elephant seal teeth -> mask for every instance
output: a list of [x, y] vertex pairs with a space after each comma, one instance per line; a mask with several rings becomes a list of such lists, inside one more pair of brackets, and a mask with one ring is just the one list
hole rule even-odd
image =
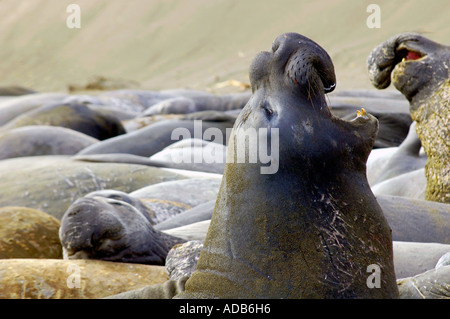
[[365, 109], [363, 108], [361, 108], [361, 111], [357, 110], [356, 113], [357, 113], [357, 117], [362, 117], [367, 115], [365, 114], [367, 114]]

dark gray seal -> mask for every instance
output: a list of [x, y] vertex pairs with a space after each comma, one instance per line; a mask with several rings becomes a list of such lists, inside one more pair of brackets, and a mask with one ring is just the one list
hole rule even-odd
[[183, 212], [178, 215], [171, 218], [155, 225], [155, 228], [159, 230], [166, 230], [184, 226], [198, 222], [209, 220], [211, 219], [215, 204], [216, 200], [214, 200], [203, 203]]
[[384, 213], [389, 224], [392, 230], [392, 236], [394, 241], [450, 244], [450, 206], [442, 203], [389, 195], [377, 195], [377, 200]]
[[80, 198], [73, 203], [65, 213], [61, 220], [61, 225], [59, 233], [65, 259], [96, 259], [110, 261], [159, 265], [164, 265], [168, 251], [177, 244], [185, 241], [156, 230], [152, 226], [152, 221], [149, 215], [124, 201], [116, 199], [93, 195]]
[[183, 114], [208, 110], [224, 111], [228, 110], [241, 109], [246, 105], [251, 93], [213, 94], [197, 90], [181, 89], [175, 90], [152, 91], [140, 90], [119, 90], [107, 92], [100, 95], [99, 98], [117, 98], [123, 100], [127, 100], [131, 103], [144, 107], [143, 114], [147, 115], [164, 114]]
[[1, 127], [0, 130], [4, 131], [20, 127], [34, 125], [44, 125], [65, 127], [85, 134], [100, 140], [104, 140], [113, 137], [126, 133], [120, 121], [115, 117], [108, 114], [93, 110], [84, 104], [68, 103], [51, 103], [53, 104], [44, 105], [36, 109], [33, 109], [15, 118]]
[[448, 142], [450, 134], [450, 113], [449, 109], [450, 93], [450, 47], [430, 40], [417, 33], [403, 33], [394, 36], [374, 48], [370, 54], [367, 61], [370, 79], [373, 85], [380, 89], [388, 87], [392, 81], [393, 85], [410, 101], [410, 111], [412, 119], [417, 122], [416, 131], [421, 141], [428, 158], [425, 170], [427, 181], [425, 196], [427, 200], [450, 203], [450, 147]]
[[[88, 194], [83, 197], [89, 198], [104, 197], [104, 198], [124, 202], [124, 205], [128, 204], [132, 206], [137, 210], [147, 217], [152, 225], [157, 224], [157, 219], [154, 211], [150, 209], [140, 200], [124, 192], [119, 191], [115, 190], [102, 190], [98, 191], [95, 191]], [[111, 201], [112, 203], [115, 201]]]
[[214, 163], [210, 164], [206, 163], [174, 163], [173, 161], [167, 160], [150, 159], [147, 157], [124, 153], [108, 153], [104, 154], [78, 155], [73, 157], [74, 160], [87, 162], [100, 163], [121, 163], [143, 165], [163, 168], [184, 170], [197, 171], [208, 173], [222, 174], [224, 169], [224, 163]]
[[[212, 219], [196, 270], [186, 283], [185, 291], [176, 298], [398, 298], [393, 261], [391, 230], [367, 182], [365, 164], [374, 142], [377, 131], [377, 121], [372, 115], [364, 113], [351, 121], [342, 120], [332, 115], [326, 103], [325, 93], [330, 92], [335, 88], [336, 82], [333, 64], [325, 50], [308, 38], [295, 33], [286, 33], [274, 40], [271, 51], [258, 54], [251, 64], [250, 73], [252, 96], [235, 123], [228, 148], [227, 163]], [[279, 167], [275, 174], [261, 174], [262, 163], [231, 163], [241, 142], [248, 148], [244, 131], [250, 128], [279, 128]], [[378, 265], [381, 272], [381, 288], [369, 288], [367, 281], [371, 273], [367, 270], [370, 265]]]
[[50, 155], [72, 155], [77, 153], [88, 146], [97, 142], [98, 140], [85, 134], [70, 129], [54, 126], [35, 125], [31, 126], [27, 126], [9, 130], [5, 132], [0, 133], [0, 159], [29, 156]]
[[251, 94], [246, 92], [242, 93], [225, 94], [221, 95], [210, 94], [203, 92], [195, 94], [186, 94], [182, 91], [171, 91], [176, 94], [180, 94], [180, 96], [166, 99], [151, 106], [144, 112], [145, 116], [160, 114], [183, 114], [204, 111], [210, 110], [219, 111], [224, 111], [236, 109], [242, 109], [248, 101]]
[[[195, 137], [196, 122], [189, 120], [167, 120], [158, 122], [138, 130], [97, 143], [90, 146], [78, 153], [80, 155], [106, 154], [113, 153], [124, 153], [148, 157], [153, 155], [182, 138], [186, 138]], [[226, 137], [226, 129], [233, 126], [234, 121], [201, 121], [200, 138], [204, 137], [205, 131], [209, 128], [216, 128], [221, 131], [222, 137]], [[191, 136], [186, 137], [172, 136], [173, 130], [185, 128]], [[204, 140], [213, 141], [217, 137], [212, 138]], [[224, 138], [222, 144], [227, 143]]]

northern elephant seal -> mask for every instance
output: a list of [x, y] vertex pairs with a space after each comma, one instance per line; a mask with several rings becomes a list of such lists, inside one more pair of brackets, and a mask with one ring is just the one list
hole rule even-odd
[[73, 260], [51, 259], [18, 259], [0, 259], [0, 299], [95, 299], [102, 298], [132, 289], [137, 289], [150, 285], [158, 286], [169, 279], [163, 266], [118, 263], [96, 260]]
[[52, 103], [29, 111], [15, 118], [1, 127], [0, 131], [5, 131], [24, 126], [41, 125], [47, 125], [65, 127], [85, 134], [100, 140], [108, 139], [126, 133], [120, 121], [115, 117], [108, 114], [96, 111], [83, 104], [69, 103]]
[[13, 258], [62, 258], [62, 249], [58, 235], [58, 231], [60, 224], [59, 220], [41, 211], [25, 207], [14, 207], [9, 206], [0, 208], [0, 242], [0, 259]]
[[[209, 141], [214, 139], [211, 137], [205, 137], [205, 131], [211, 128], [215, 128], [220, 130], [222, 138], [226, 136], [226, 129], [233, 126], [234, 121], [227, 121], [221, 122], [209, 121], [171, 120], [167, 120], [158, 122], [133, 132], [111, 138], [89, 146], [77, 154], [83, 155], [118, 153], [124, 153], [149, 157], [159, 152], [168, 146], [181, 139], [195, 137], [198, 133], [199, 137]], [[186, 136], [178, 135], [174, 134], [175, 130], [183, 130]], [[226, 144], [226, 140], [221, 140], [222, 144]]]
[[[270, 51], [258, 54], [250, 66], [250, 78], [252, 86], [252, 96], [237, 119], [230, 137], [227, 152], [227, 163], [212, 219], [196, 270], [186, 283], [185, 291], [176, 298], [398, 298], [393, 261], [391, 230], [367, 182], [365, 167], [367, 158], [373, 146], [378, 126], [376, 118], [362, 111], [356, 119], [345, 121], [332, 115], [327, 105], [324, 93], [331, 92], [336, 84], [334, 69], [330, 56], [317, 43], [297, 33], [286, 33], [276, 38]], [[274, 157], [276, 134], [267, 134], [273, 161], [278, 162], [276, 173], [262, 174], [263, 161], [241, 163], [234, 161], [240, 147], [245, 146], [247, 156], [250, 148], [245, 131], [250, 129], [279, 128], [279, 158]], [[374, 266], [380, 269], [380, 288], [373, 288], [368, 284], [369, 268]]]
[[36, 93], [32, 94], [10, 98], [5, 101], [0, 101], [0, 111], [2, 115], [0, 119], [0, 126], [4, 125], [15, 118], [49, 103], [56, 103], [60, 102], [66, 98], [68, 94], [60, 93]]
[[416, 130], [427, 156], [427, 161], [425, 171], [427, 182], [425, 195], [427, 200], [450, 203], [450, 147], [448, 141], [450, 137], [450, 108], [449, 104], [450, 98], [450, 47], [430, 40], [417, 33], [403, 33], [394, 36], [374, 48], [370, 54], [367, 61], [370, 79], [373, 85], [380, 89], [388, 87], [392, 81], [393, 85], [410, 101], [410, 111], [412, 119], [417, 122]]
[[48, 155], [73, 155], [92, 144], [99, 141], [92, 137], [77, 131], [62, 127], [57, 126], [37, 125], [31, 125], [12, 129], [5, 132], [0, 132], [0, 159], [4, 159], [18, 157]]

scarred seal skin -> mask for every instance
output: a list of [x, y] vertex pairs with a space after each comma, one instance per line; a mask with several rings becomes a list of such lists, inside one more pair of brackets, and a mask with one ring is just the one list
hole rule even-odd
[[427, 162], [425, 168], [425, 173], [427, 180], [425, 195], [427, 200], [441, 202], [450, 203], [450, 135], [450, 47], [433, 41], [417, 33], [401, 33], [390, 38], [373, 49], [368, 58], [367, 65], [371, 82], [376, 88], [383, 89], [389, 86], [391, 82], [410, 102], [410, 113], [413, 120], [417, 122], [416, 129], [417, 134], [427, 155]]
[[[363, 111], [352, 121], [341, 120], [330, 113], [324, 94], [333, 90], [336, 82], [333, 64], [325, 50], [308, 38], [295, 33], [286, 33], [276, 38], [270, 51], [258, 54], [250, 66], [252, 96], [235, 123], [227, 152], [227, 162], [214, 212], [197, 268], [186, 284], [185, 291], [176, 298], [398, 298], [393, 261], [391, 231], [381, 209], [369, 187], [366, 176], [366, 160], [372, 148], [378, 127], [377, 119]], [[261, 174], [262, 163], [238, 163], [232, 160], [240, 143], [245, 143], [246, 135], [241, 133], [248, 128], [279, 128], [279, 168], [274, 174]], [[368, 283], [373, 273], [367, 270], [379, 267], [380, 289]]]

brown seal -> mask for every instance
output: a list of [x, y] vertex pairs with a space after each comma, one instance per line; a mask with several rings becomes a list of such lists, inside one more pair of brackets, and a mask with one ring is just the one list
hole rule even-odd
[[426, 200], [450, 203], [450, 147], [448, 142], [450, 137], [450, 47], [430, 40], [417, 33], [403, 33], [394, 36], [374, 48], [367, 59], [370, 80], [375, 87], [383, 89], [389, 86], [391, 82], [410, 101], [410, 111], [412, 119], [417, 122], [416, 131], [428, 158], [425, 168], [425, 173], [427, 181], [425, 196]]

